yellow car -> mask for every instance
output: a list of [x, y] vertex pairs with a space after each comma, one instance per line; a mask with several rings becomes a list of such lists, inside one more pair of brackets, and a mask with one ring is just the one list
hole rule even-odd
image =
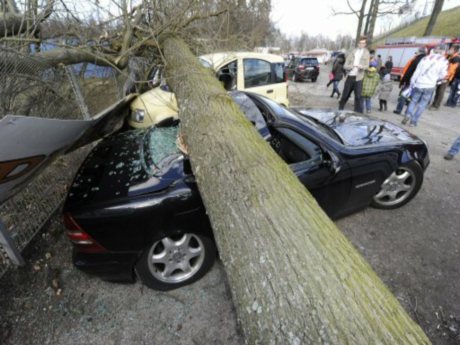
[[[249, 52], [229, 52], [227, 53], [217, 53], [200, 56], [199, 59], [203, 65], [216, 71], [216, 76], [222, 83], [226, 90], [233, 90], [248, 91], [266, 96], [285, 106], [289, 105], [287, 93], [287, 84], [284, 73], [284, 61], [282, 57], [277, 55]], [[177, 119], [178, 107], [174, 93], [168, 91], [162, 87], [157, 87], [144, 93], [136, 98], [131, 104], [131, 114], [128, 120], [130, 126], [136, 128], [145, 128], [166, 121], [173, 119]]]

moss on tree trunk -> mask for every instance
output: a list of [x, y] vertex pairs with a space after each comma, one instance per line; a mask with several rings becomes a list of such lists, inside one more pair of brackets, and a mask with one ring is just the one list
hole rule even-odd
[[214, 230], [216, 240], [228, 277], [239, 321], [248, 344], [348, 344], [352, 345], [389, 344], [431, 344], [422, 330], [407, 314], [396, 299], [358, 252], [327, 216], [289, 168], [260, 136], [225, 92], [211, 71], [204, 69], [182, 40], [169, 36], [162, 43], [166, 64], [168, 82], [176, 94], [179, 103], [182, 130], [189, 148], [194, 173]]

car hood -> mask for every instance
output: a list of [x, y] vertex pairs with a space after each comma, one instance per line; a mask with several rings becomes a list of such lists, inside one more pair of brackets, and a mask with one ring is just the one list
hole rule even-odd
[[353, 112], [339, 111], [327, 109], [316, 109], [296, 108], [295, 111], [301, 115], [317, 121], [331, 128], [341, 139], [345, 145], [350, 146], [386, 145], [398, 143], [421, 143], [422, 141], [416, 136], [402, 128], [392, 123], [369, 116], [358, 114]]
[[155, 150], [150, 150], [149, 145], [155, 145], [149, 141], [151, 130], [133, 130], [114, 135], [102, 141], [92, 150], [80, 168], [69, 190], [66, 202], [66, 208], [71, 208], [81, 203], [90, 204], [102, 202], [140, 195], [151, 192], [156, 192], [168, 188], [174, 181], [183, 176], [183, 155], [170, 147], [161, 147], [157, 145]]

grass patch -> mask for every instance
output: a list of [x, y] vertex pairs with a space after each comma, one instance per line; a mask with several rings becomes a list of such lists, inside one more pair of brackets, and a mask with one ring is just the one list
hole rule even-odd
[[[438, 17], [436, 24], [432, 33], [432, 36], [438, 36], [453, 37], [460, 36], [460, 6], [441, 12]], [[387, 38], [406, 37], [410, 37], [414, 36], [418, 37], [422, 37], [428, 23], [430, 17], [427, 16], [402, 29], [380, 38], [372, 44], [376, 46], [384, 43]]]

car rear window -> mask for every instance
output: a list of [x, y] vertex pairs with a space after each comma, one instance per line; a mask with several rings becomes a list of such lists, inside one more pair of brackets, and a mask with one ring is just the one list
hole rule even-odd
[[162, 163], [168, 156], [181, 153], [176, 144], [176, 139], [179, 132], [179, 126], [163, 127], [156, 127], [156, 126], [149, 129], [144, 136], [144, 155], [146, 162], [147, 170], [151, 175], [162, 171], [164, 167]]
[[305, 58], [301, 60], [301, 64], [306, 65], [318, 65], [318, 60], [315, 58]]

